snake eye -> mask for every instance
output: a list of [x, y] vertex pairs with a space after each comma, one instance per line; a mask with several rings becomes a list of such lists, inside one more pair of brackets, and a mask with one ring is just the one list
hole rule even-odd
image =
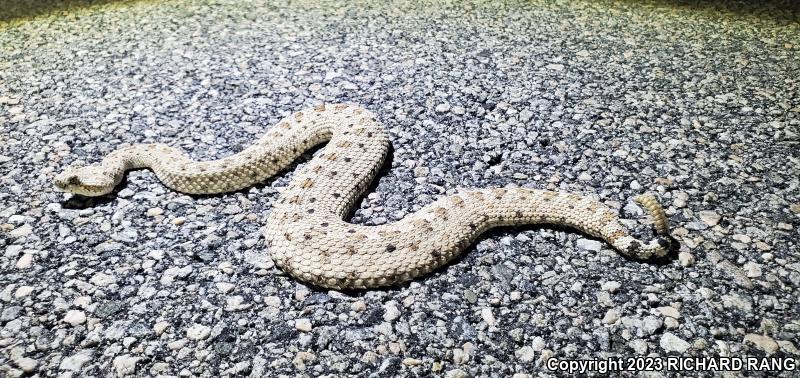
[[72, 175], [67, 179], [67, 183], [70, 185], [80, 185], [81, 183], [81, 182], [77, 175]]

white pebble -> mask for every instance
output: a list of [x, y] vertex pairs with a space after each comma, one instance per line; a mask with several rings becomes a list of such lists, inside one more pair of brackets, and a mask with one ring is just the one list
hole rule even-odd
[[154, 332], [156, 336], [160, 336], [170, 325], [168, 322], [162, 321], [161, 322], [157, 322], [153, 327]]
[[682, 266], [687, 267], [691, 266], [694, 264], [695, 260], [694, 256], [691, 253], [687, 252], [680, 252], [678, 256], [679, 261]]
[[71, 356], [64, 358], [61, 362], [59, 366], [59, 370], [67, 370], [77, 372], [81, 370], [84, 364], [92, 359], [94, 351], [90, 349], [88, 350], [83, 350]]
[[438, 113], [444, 113], [449, 111], [451, 107], [450, 106], [450, 105], [446, 103], [443, 103], [436, 106], [435, 111]]
[[226, 294], [232, 291], [235, 287], [235, 285], [227, 282], [216, 282], [215, 285], [217, 289], [220, 293]]
[[397, 319], [400, 315], [401, 314], [395, 303], [391, 302], [390, 302], [383, 306], [385, 311], [383, 317], [385, 321], [390, 322]]
[[609, 309], [602, 320], [602, 323], [607, 324], [614, 324], [620, 319], [621, 315], [618, 309]]
[[525, 346], [515, 351], [515, 356], [520, 360], [523, 362], [532, 362], [535, 357], [535, 353], [534, 349], [530, 346]]
[[156, 207], [155, 208], [151, 208], [146, 211], [146, 215], [152, 217], [159, 216], [163, 214], [164, 212], [164, 210], [160, 208]]
[[68, 310], [63, 320], [63, 321], [73, 326], [78, 326], [76, 325], [83, 324], [86, 320], [86, 316], [84, 312], [79, 310]]
[[698, 213], [700, 218], [707, 226], [712, 227], [718, 224], [721, 219], [720, 215], [713, 211], [702, 211]]
[[200, 324], [194, 324], [187, 329], [187, 337], [191, 340], [201, 340], [207, 338], [210, 334], [211, 329], [207, 326]]
[[116, 283], [116, 277], [100, 272], [94, 275], [89, 281], [96, 286], [101, 287], [106, 287]]
[[496, 320], [491, 309], [492, 308], [483, 308], [481, 311], [481, 316], [482, 318], [487, 324], [488, 325], [492, 327], [496, 325]]
[[607, 281], [601, 285], [601, 289], [610, 293], [617, 293], [621, 285], [619, 282], [615, 281]]
[[113, 359], [113, 364], [117, 377], [121, 377], [135, 373], [136, 369], [136, 363], [142, 358], [138, 357], [134, 357], [128, 354], [125, 355], [118, 356]]
[[27, 269], [31, 267], [32, 266], [33, 254], [29, 253], [25, 253], [17, 260], [16, 264], [16, 268], [19, 269]]
[[577, 240], [576, 244], [578, 248], [589, 251], [596, 252], [600, 251], [602, 247], [602, 245], [599, 241], [587, 239], [581, 239]]
[[310, 320], [311, 319], [304, 318], [303, 319], [299, 319], [295, 320], [295, 328], [303, 332], [310, 332], [312, 329], [312, 324]]
[[752, 278], [760, 277], [762, 274], [762, 270], [760, 264], [751, 261], [744, 264], [743, 268], [745, 271], [747, 277]]
[[351, 304], [351, 309], [354, 311], [358, 312], [362, 312], [366, 310], [366, 306], [365, 302], [361, 301], [356, 301]]
[[34, 289], [34, 287], [30, 286], [20, 286], [15, 292], [14, 294], [15, 298], [21, 298], [29, 295]]
[[27, 224], [25, 224], [12, 230], [8, 232], [8, 235], [12, 237], [13, 238], [18, 238], [25, 237], [31, 234], [33, 229], [31, 225]]
[[662, 335], [660, 339], [659, 344], [664, 351], [669, 352], [673, 352], [684, 353], [690, 347], [689, 343], [675, 335], [669, 332], [667, 332]]
[[664, 306], [662, 307], [658, 307], [657, 310], [662, 316], [671, 317], [676, 319], [680, 317], [680, 312], [676, 309], [674, 307], [668, 306]]
[[35, 371], [38, 365], [38, 361], [34, 359], [26, 357], [22, 357], [15, 360], [15, 364], [25, 373], [30, 373]]

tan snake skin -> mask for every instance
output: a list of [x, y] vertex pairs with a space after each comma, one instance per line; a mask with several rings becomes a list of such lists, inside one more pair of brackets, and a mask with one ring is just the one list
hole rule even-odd
[[141, 144], [116, 150], [103, 159], [101, 164], [66, 170], [55, 178], [56, 185], [64, 191], [91, 196], [107, 194], [122, 180], [125, 170], [149, 167], [165, 185], [177, 191], [195, 194], [223, 193], [245, 188], [276, 174], [306, 150], [325, 141], [330, 141], [294, 178], [268, 216], [265, 234], [266, 242], [273, 259], [284, 271], [303, 281], [326, 288], [372, 288], [400, 283], [428, 273], [450, 261], [487, 229], [498, 226], [546, 223], [572, 227], [592, 236], [602, 238], [623, 254], [640, 259], [665, 256], [668, 244], [668, 225], [663, 209], [652, 196], [640, 196], [635, 199], [652, 215], [658, 237], [646, 244], [630, 236], [614, 211], [593, 199], [575, 194], [519, 188], [469, 190], [442, 198], [395, 223], [376, 226], [355, 225], [342, 220], [376, 175], [384, 160], [389, 144], [387, 133], [371, 113], [357, 106], [339, 104], [318, 107], [295, 113], [281, 121], [254, 144], [238, 154], [214, 161], [194, 162], [179, 150], [162, 144]]

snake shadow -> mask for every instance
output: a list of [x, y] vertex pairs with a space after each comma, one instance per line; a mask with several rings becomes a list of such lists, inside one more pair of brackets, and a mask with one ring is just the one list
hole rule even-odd
[[61, 203], [62, 208], [72, 210], [81, 210], [96, 207], [110, 203], [117, 199], [119, 192], [126, 188], [128, 184], [127, 182], [128, 172], [126, 172], [121, 182], [109, 193], [102, 196], [98, 196], [94, 197], [75, 194], [64, 200]]

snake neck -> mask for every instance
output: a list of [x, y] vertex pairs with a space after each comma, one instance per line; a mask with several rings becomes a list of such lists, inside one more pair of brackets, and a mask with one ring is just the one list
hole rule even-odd
[[153, 160], [147, 151], [149, 145], [136, 145], [118, 149], [106, 156], [99, 165], [95, 166], [99, 174], [113, 179], [113, 186], [107, 190], [110, 190], [121, 182], [126, 171], [134, 169], [146, 168], [152, 166]]
[[159, 144], [138, 144], [118, 149], [109, 154], [103, 159], [102, 164], [106, 169], [117, 171], [118, 170], [129, 170], [147, 168], [151, 168], [160, 160], [155, 156], [154, 151], [165, 148], [173, 149], [165, 145]]

